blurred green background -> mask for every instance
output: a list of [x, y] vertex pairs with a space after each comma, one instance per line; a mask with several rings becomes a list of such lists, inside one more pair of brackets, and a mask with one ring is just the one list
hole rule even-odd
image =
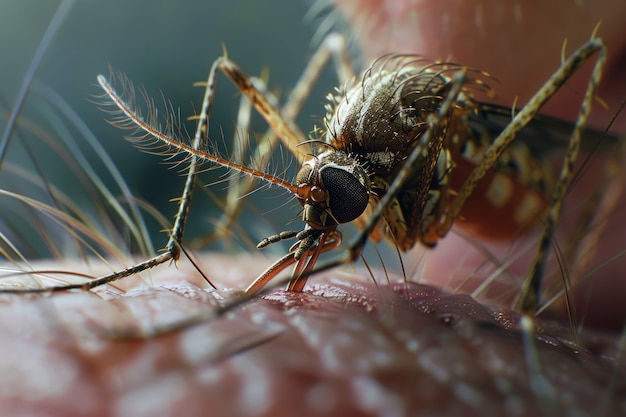
[[[134, 195], [150, 203], [171, 220], [177, 207], [168, 201], [180, 195], [183, 179], [181, 173], [161, 163], [162, 157], [141, 153], [123, 138], [124, 132], [109, 125], [104, 114], [91, 100], [101, 92], [96, 83], [96, 74], [109, 75], [109, 66], [124, 73], [138, 86], [143, 85], [157, 103], [161, 102], [161, 93], [180, 109], [183, 119], [201, 105], [202, 89], [193, 87], [192, 82], [205, 80], [212, 61], [222, 54], [222, 46], [227, 47], [228, 55], [250, 75], [258, 75], [264, 68], [269, 70], [271, 88], [279, 88], [283, 95], [294, 85], [319, 41], [316, 30], [329, 11], [311, 12], [312, 0], [236, 0], [227, 2], [191, 0], [183, 1], [106, 1], [78, 0], [74, 4], [47, 51], [21, 115], [22, 127], [12, 138], [6, 165], [0, 173], [0, 186], [46, 201], [47, 195], [31, 190], [32, 186], [9, 168], [18, 167], [37, 175], [43, 175], [88, 211], [94, 203], [79, 186], [77, 176], [67, 170], [67, 163], [24, 126], [31, 123], [56, 138], [71, 138], [85, 153], [93, 168], [100, 172], [114, 194], [119, 195], [104, 166], [86, 143], [81, 132], [61, 109], [60, 101], [50, 100], [50, 96], [56, 94], [74, 110], [81, 121], [92, 131], [114, 160]], [[28, 0], [17, 1], [1, 0], [0, 5], [0, 53], [2, 57], [0, 91], [2, 102], [2, 131], [6, 125], [8, 108], [14, 105], [21, 84], [35, 51], [60, 3], [56, 1]], [[299, 206], [293, 201], [278, 211], [272, 208], [285, 204], [284, 192], [255, 193], [256, 203], [247, 205], [251, 211], [246, 212], [241, 220], [255, 226], [247, 229], [254, 241], [279, 230], [303, 227], [297, 219]], [[221, 140], [221, 129], [227, 142], [232, 138], [238, 102], [237, 92], [225, 77], [220, 77], [211, 122], [213, 139]], [[26, 255], [47, 256], [48, 252], [37, 244], [39, 238], [26, 236], [25, 226], [16, 226], [20, 221], [28, 226], [30, 214], [22, 212], [12, 199], [2, 198], [2, 231], [10, 237], [27, 243]], [[321, 121], [325, 96], [337, 83], [331, 70], [327, 70], [299, 119], [302, 130], [307, 134]], [[210, 232], [211, 224], [220, 213], [212, 204], [197, 200], [192, 208], [188, 239]], [[150, 222], [153, 245], [161, 248], [166, 240], [155, 223]], [[31, 163], [22, 144], [24, 138], [31, 144], [41, 168]], [[253, 129], [262, 132], [267, 126], [257, 117]], [[225, 185], [216, 185], [214, 192], [221, 193]]]

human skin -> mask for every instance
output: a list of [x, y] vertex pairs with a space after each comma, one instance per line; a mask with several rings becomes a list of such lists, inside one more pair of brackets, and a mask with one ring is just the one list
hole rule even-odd
[[[463, 296], [443, 297], [422, 287], [410, 286], [410, 297], [383, 284], [380, 289], [373, 287], [366, 272], [347, 267], [313, 279], [303, 295], [290, 295], [279, 291], [204, 325], [148, 340], [109, 340], [104, 334], [152, 327], [214, 307], [211, 293], [183, 259], [179, 268], [166, 264], [152, 272], [149, 289], [137, 291], [138, 279], [122, 284], [129, 292], [104, 291], [103, 299], [90, 293], [62, 294], [49, 299], [8, 297], [1, 309], [4, 389], [0, 403], [5, 415], [148, 415], [313, 415], [331, 412], [336, 415], [501, 415], [506, 414], [537, 415], [555, 406], [560, 413], [581, 408], [587, 415], [599, 410], [601, 398], [608, 397], [608, 415], [623, 412], [625, 370], [619, 361], [606, 360], [602, 355], [615, 357], [615, 336], [587, 336], [576, 352], [547, 335], [536, 342], [546, 378], [559, 397], [555, 402], [538, 400], [530, 387], [526, 350], [515, 325], [516, 317], [505, 312], [493, 313]], [[263, 258], [226, 258], [210, 255], [200, 257], [200, 266], [212, 276], [220, 288], [244, 288], [270, 261]], [[483, 43], [472, 53], [456, 56], [443, 45], [431, 49], [435, 42], [402, 46], [389, 42], [397, 52], [415, 52], [435, 58], [451, 55], [455, 61], [487, 70], [508, 86], [507, 69], [489, 68], [473, 60], [478, 56], [508, 56], [511, 46], [497, 54]], [[382, 16], [382, 22], [391, 21], [398, 32], [407, 22], [408, 2], [386, 2], [405, 12]], [[462, 37], [433, 24], [426, 35], [450, 46]], [[465, 249], [442, 244], [428, 255], [454, 260]], [[461, 18], [468, 15], [466, 1], [448, 5], [446, 12]], [[448, 275], [435, 276], [428, 283], [448, 289]], [[54, 265], [58, 268], [85, 270], [81, 265]], [[525, 40], [540, 28], [518, 32]], [[557, 64], [552, 50], [542, 58]], [[426, 10], [429, 3], [415, 3], [415, 9]], [[611, 386], [609, 380], [615, 368], [617, 385]], [[381, 48], [364, 53], [374, 55], [391, 49]], [[359, 37], [365, 44], [369, 35], [361, 30]], [[390, 31], [383, 31], [376, 38], [382, 40]], [[626, 39], [616, 34], [606, 39]], [[607, 17], [624, 16], [616, 11]], [[512, 96], [501, 102], [510, 105]], [[361, 11], [369, 11], [364, 2]]]
[[[316, 276], [303, 293], [271, 292], [225, 314], [194, 326], [143, 339], [142, 335], [197, 314], [215, 311], [217, 300], [234, 295], [232, 291], [213, 292], [188, 263], [181, 261], [179, 268], [165, 266], [143, 275], [149, 284], [135, 278], [92, 292], [62, 293], [49, 297], [4, 296], [0, 308], [0, 334], [2, 382], [0, 409], [6, 415], [162, 416], [333, 415], [367, 416], [388, 415], [473, 415], [480, 416], [561, 414], [574, 411], [579, 415], [619, 415], [624, 409], [626, 367], [617, 359], [616, 336], [587, 331], [581, 335], [580, 346], [572, 345], [570, 328], [538, 321], [541, 335], [531, 342], [539, 362], [527, 359], [533, 356], [518, 327], [519, 316], [507, 310], [483, 306], [466, 295], [449, 295], [433, 287], [402, 283], [397, 276], [389, 277], [397, 284], [373, 286], [366, 271], [347, 268]], [[218, 288], [241, 288], [268, 262], [264, 257], [206, 255], [197, 259], [204, 271], [211, 271]], [[36, 269], [90, 270], [75, 263], [47, 265], [35, 264]], [[541, 371], [529, 374], [529, 369], [539, 364]], [[542, 383], [532, 388], [538, 377]]]
[[[356, 39], [366, 62], [387, 53], [413, 53], [435, 60], [447, 60], [485, 71], [497, 80], [495, 87], [497, 94], [493, 101], [510, 107], [517, 96], [518, 106], [526, 102], [539, 88], [559, 65], [563, 43], [567, 41], [566, 55], [590, 39], [596, 25], [600, 24], [597, 34], [609, 44], [607, 69], [604, 73], [599, 95], [608, 105], [608, 111], [596, 105], [591, 125], [598, 128], [604, 128], [617, 107], [624, 99], [625, 80], [623, 74], [626, 44], [621, 18], [626, 7], [622, 2], [609, 0], [595, 2], [555, 1], [548, 3], [532, 0], [521, 2], [501, 2], [489, 0], [480, 3], [455, 0], [445, 2], [400, 0], [396, 1], [356, 0], [342, 0], [335, 3], [356, 35]], [[586, 86], [588, 72], [583, 72], [567, 85], [580, 96], [561, 94], [553, 98], [544, 113], [571, 120], [576, 117], [581, 93]]]

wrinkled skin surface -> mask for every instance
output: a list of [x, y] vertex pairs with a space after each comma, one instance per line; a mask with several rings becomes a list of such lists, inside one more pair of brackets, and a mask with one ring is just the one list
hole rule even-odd
[[[524, 345], [517, 327], [518, 316], [501, 309], [485, 307], [466, 295], [448, 295], [433, 287], [416, 284], [373, 287], [364, 272], [336, 271], [317, 277], [302, 294], [275, 291], [213, 321], [148, 340], [128, 340], [128, 333], [150, 330], [214, 307], [221, 296], [206, 288], [190, 265], [179, 268], [164, 268], [151, 274], [151, 285], [132, 279], [123, 284], [125, 295], [113, 289], [55, 295], [47, 298], [4, 297], [0, 310], [3, 368], [2, 412], [8, 415], [88, 415], [92, 416], [203, 415], [348, 415], [363, 416], [386, 415], [541, 415], [542, 410], [562, 412], [575, 410], [583, 415], [605, 410], [608, 415], [619, 415], [626, 407], [625, 367], [611, 360], [616, 354], [613, 336], [587, 332], [583, 338], [584, 350], [569, 343], [569, 329], [558, 326], [544, 327], [534, 344], [548, 385], [541, 392], [554, 392], [549, 400], [537, 397], [530, 387]], [[247, 284], [241, 277], [255, 275], [267, 260], [260, 257], [231, 258], [210, 254], [200, 259], [202, 266], [224, 274], [218, 286], [239, 289]], [[608, 394], [608, 404], [599, 400]], [[70, 270], [77, 265], [62, 265]]]
[[[618, 415], [626, 413], [626, 367], [615, 359], [619, 333], [605, 334], [585, 329], [579, 349], [556, 337], [571, 335], [567, 327], [550, 327], [534, 342], [548, 387], [537, 388], [552, 399], [538, 398], [531, 388], [526, 353], [514, 314], [484, 306], [463, 295], [447, 295], [434, 288], [417, 285], [386, 285], [383, 273], [376, 273], [381, 288], [373, 287], [367, 273], [348, 267], [315, 278], [302, 295], [275, 292], [212, 322], [150, 340], [109, 340], [105, 334], [151, 328], [213, 307], [216, 297], [184, 261], [179, 269], [167, 264], [148, 274], [150, 286], [133, 278], [122, 284], [127, 292], [108, 289], [93, 293], [69, 293], [47, 298], [6, 296], [0, 305], [3, 389], [0, 394], [2, 415], [273, 415], [520, 415], [595, 414]], [[514, 15], [493, 5], [458, 0], [450, 2], [357, 2], [344, 1], [339, 4], [355, 27], [366, 58], [392, 51], [417, 53], [434, 58], [449, 58], [490, 72], [500, 80], [498, 101], [509, 105], [516, 94], [524, 101], [557, 65], [561, 42], [566, 36], [572, 48], [587, 39], [598, 18], [604, 19], [601, 34], [613, 49], [607, 78], [618, 84], [619, 65], [626, 37], [620, 23], [622, 2], [596, 2], [593, 13], [568, 1], [550, 3], [553, 10], [522, 10], [523, 24], [515, 23]], [[271, 261], [263, 258], [224, 258], [209, 254], [199, 260], [220, 288], [242, 289]], [[619, 327], [626, 314], [613, 306], [624, 297], [619, 261], [604, 269], [602, 277], [593, 277], [595, 298], [588, 303], [589, 315], [603, 313]], [[464, 274], [466, 270], [452, 267], [450, 259], [460, 259], [469, 249], [461, 239], [452, 235], [430, 254], [422, 281], [443, 289], [457, 288], [451, 281], [451, 270]], [[603, 96], [613, 110], [626, 89], [613, 83]], [[574, 117], [567, 105], [556, 105], [555, 115]], [[608, 115], [594, 117], [594, 125], [602, 127]], [[477, 31], [476, 8], [482, 8], [482, 24]], [[595, 287], [605, 280], [610, 284], [605, 294]], [[85, 269], [79, 265], [55, 265], [54, 268]], [[472, 260], [464, 258], [467, 271], [473, 271]], [[355, 15], [378, 15], [376, 21]], [[454, 23], [444, 29], [443, 17]], [[624, 245], [613, 242], [613, 253]], [[498, 300], [497, 285], [491, 297]]]

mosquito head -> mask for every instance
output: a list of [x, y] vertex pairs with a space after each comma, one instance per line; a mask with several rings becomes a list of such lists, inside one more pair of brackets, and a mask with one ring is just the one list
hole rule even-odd
[[339, 224], [350, 222], [360, 216], [368, 205], [371, 186], [370, 180], [366, 171], [360, 163], [345, 152], [333, 150], [329, 150], [305, 162], [296, 177], [296, 183], [298, 187], [297, 195], [304, 208], [303, 220], [311, 227], [317, 230], [328, 230], [333, 229]]

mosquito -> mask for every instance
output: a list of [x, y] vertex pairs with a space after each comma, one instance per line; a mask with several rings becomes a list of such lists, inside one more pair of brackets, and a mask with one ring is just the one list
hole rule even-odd
[[[380, 58], [360, 77], [354, 77], [343, 40], [339, 35], [330, 35], [315, 55], [284, 110], [277, 109], [262, 88], [225, 55], [215, 61], [210, 70], [194, 137], [188, 142], [175, 135], [175, 122], [168, 119], [166, 129], [161, 128], [153, 111], [144, 116], [134, 107], [135, 95], [131, 82], [120, 76], [122, 94], [101, 74], [97, 79], [104, 91], [112, 124], [133, 132], [130, 139], [140, 147], [153, 151], [158, 144], [169, 158], [180, 153], [189, 166], [170, 237], [164, 252], [136, 265], [84, 283], [40, 288], [17, 288], [1, 290], [5, 292], [51, 292], [78, 289], [88, 290], [135, 274], [169, 261], [177, 261], [184, 250], [183, 239], [188, 211], [201, 162], [218, 165], [288, 190], [302, 205], [303, 229], [283, 231], [260, 241], [259, 248], [284, 240], [296, 240], [287, 253], [275, 262], [246, 289], [244, 297], [213, 313], [218, 314], [269, 288], [268, 283], [293, 264], [292, 275], [279, 283], [285, 283], [288, 291], [302, 291], [310, 275], [358, 259], [368, 238], [379, 240], [384, 237], [404, 252], [419, 244], [432, 248], [447, 235], [456, 220], [485, 222], [493, 220], [488, 214], [474, 220], [465, 202], [473, 198], [496, 205], [513, 204], [513, 217], [504, 222], [510, 233], [525, 229], [541, 216], [545, 225], [531, 270], [525, 282], [519, 305], [520, 311], [532, 315], [538, 307], [542, 275], [554, 228], [559, 218], [586, 122], [605, 62], [606, 44], [594, 34], [590, 40], [568, 57], [526, 105], [518, 111], [487, 104], [474, 98], [479, 93], [489, 92], [488, 74], [451, 63], [429, 63], [417, 56], [393, 55]], [[272, 128], [268, 138], [278, 138], [293, 155], [306, 154], [294, 182], [249, 166], [232, 161], [209, 150], [208, 127], [218, 73], [228, 77]], [[552, 183], [549, 171], [539, 153], [552, 149], [546, 141], [536, 148], [516, 138], [524, 127], [537, 121], [540, 109], [583, 63], [594, 57], [596, 61], [569, 143], [559, 178]], [[332, 56], [344, 88], [330, 97], [323, 133], [319, 139], [309, 140], [294, 123], [300, 103]], [[497, 197], [478, 195], [477, 187], [496, 175], [508, 175], [514, 188], [492, 190]], [[355, 221], [360, 230], [355, 239], [343, 248], [340, 226]], [[320, 259], [320, 255], [334, 250], [338, 256]], [[494, 132], [491, 126], [499, 124], [506, 128]], [[503, 202], [502, 193], [515, 197]]]

